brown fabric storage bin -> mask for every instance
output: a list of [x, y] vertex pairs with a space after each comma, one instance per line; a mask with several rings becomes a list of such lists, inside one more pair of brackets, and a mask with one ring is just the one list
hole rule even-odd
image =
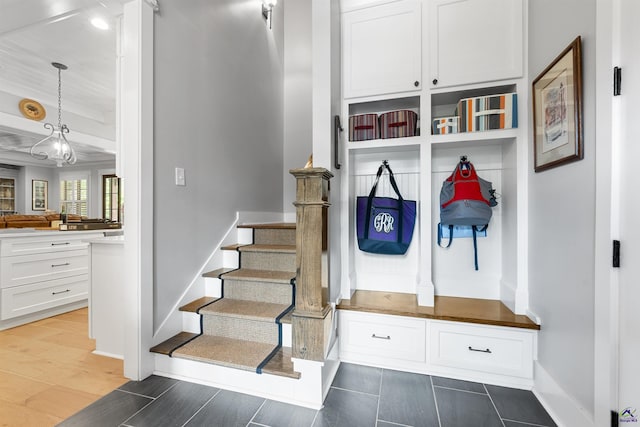
[[381, 114], [379, 118], [380, 124], [380, 137], [383, 139], [415, 136], [416, 134], [418, 114], [413, 111], [409, 110], [399, 110]]
[[349, 141], [359, 141], [370, 140], [379, 138], [379, 127], [377, 114], [362, 114], [360, 115], [354, 115], [349, 117]]

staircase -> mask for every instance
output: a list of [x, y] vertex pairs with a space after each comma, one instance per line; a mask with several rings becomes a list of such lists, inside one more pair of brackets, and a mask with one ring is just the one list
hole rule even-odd
[[253, 244], [243, 245], [238, 244], [221, 248], [228, 251], [238, 251], [238, 269], [225, 268], [206, 273], [204, 277], [221, 279], [220, 297], [204, 296], [179, 308], [187, 315], [200, 315], [200, 329], [198, 333], [182, 332], [149, 350], [158, 354], [262, 374], [277, 375], [296, 379], [301, 376], [294, 371], [291, 359], [291, 349], [283, 346], [283, 324], [290, 323], [290, 314], [295, 304], [296, 246], [295, 223], [243, 225], [238, 228], [249, 228], [253, 230]]

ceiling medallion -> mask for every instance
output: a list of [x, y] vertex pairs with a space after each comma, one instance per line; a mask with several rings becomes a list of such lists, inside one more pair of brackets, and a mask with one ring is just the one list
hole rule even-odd
[[44, 107], [38, 102], [34, 100], [30, 99], [22, 99], [19, 103], [19, 109], [22, 115], [29, 119], [38, 121], [43, 120], [46, 116], [46, 111]]

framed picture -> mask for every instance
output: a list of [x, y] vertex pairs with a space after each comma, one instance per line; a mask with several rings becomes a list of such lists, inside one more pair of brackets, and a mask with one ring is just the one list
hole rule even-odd
[[44, 180], [32, 180], [32, 211], [44, 211], [48, 209], [48, 181]]
[[534, 143], [534, 172], [539, 172], [571, 162], [583, 159], [582, 110], [582, 78], [581, 37], [579, 36], [532, 82], [533, 96]]

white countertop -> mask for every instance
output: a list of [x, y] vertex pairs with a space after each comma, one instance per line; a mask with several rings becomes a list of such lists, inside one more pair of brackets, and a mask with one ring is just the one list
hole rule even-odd
[[87, 240], [89, 243], [94, 244], [121, 245], [124, 244], [124, 237], [123, 235], [120, 235], [116, 236], [110, 236], [91, 239]]
[[0, 239], [8, 238], [25, 237], [44, 236], [68, 234], [69, 235], [80, 235], [102, 233], [106, 230], [93, 230], [71, 231], [49, 230], [43, 230], [32, 228], [6, 228], [4, 229], [0, 229]]

